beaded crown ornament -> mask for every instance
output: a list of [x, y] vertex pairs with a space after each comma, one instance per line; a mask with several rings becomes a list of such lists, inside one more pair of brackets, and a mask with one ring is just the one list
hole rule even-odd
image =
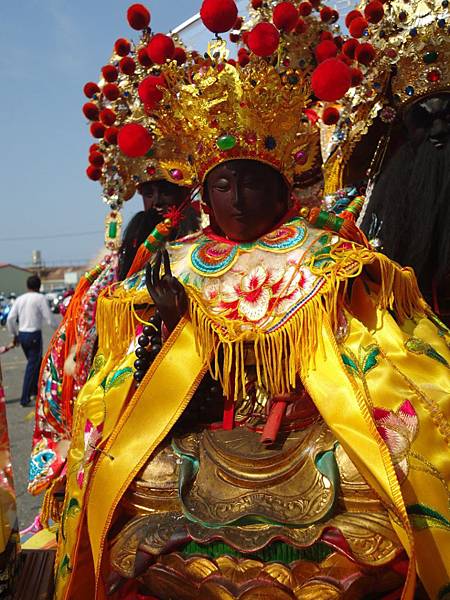
[[[229, 38], [240, 46], [237, 61], [228, 58], [230, 54], [225, 41], [219, 37], [209, 45], [208, 53], [203, 57], [194, 52], [194, 59], [188, 68], [189, 83], [183, 75], [183, 68], [172, 61], [162, 67], [161, 74], [164, 78], [163, 97], [152, 112], [155, 125], [152, 135], [170, 139], [177, 136], [184, 148], [190, 147], [189, 158], [195, 172], [198, 183], [202, 183], [210, 170], [220, 163], [234, 159], [254, 159], [270, 165], [279, 170], [291, 184], [314, 165], [318, 152], [318, 134], [311, 81], [312, 75], [317, 65], [315, 47], [322, 41], [324, 32], [331, 38], [339, 32], [335, 24], [338, 14], [327, 6], [326, 21], [321, 18], [323, 8], [315, 2], [316, 9], [308, 2], [267, 2], [258, 10], [253, 10], [247, 23], [238, 18], [239, 26]], [[288, 26], [286, 20], [275, 18], [280, 4], [287, 5], [296, 22]], [[301, 19], [299, 4], [310, 6], [310, 12]], [[223, 29], [215, 28], [206, 22], [211, 31], [223, 33]], [[207, 4], [214, 4], [213, 0], [204, 0], [201, 12]]]
[[352, 87], [339, 104], [340, 116], [336, 126], [322, 128], [322, 152], [326, 182], [326, 193], [333, 192], [343, 186], [343, 171], [359, 141], [363, 138], [378, 115], [384, 123], [389, 124], [395, 120], [397, 113], [412, 102], [432, 94], [450, 91], [450, 20], [447, 0], [392, 0], [383, 4], [375, 0], [359, 4], [359, 10], [351, 11], [346, 20], [350, 33], [354, 32], [354, 56], [358, 55], [358, 48], [367, 43], [372, 50], [365, 63], [358, 65], [364, 77], [359, 85]]
[[[189, 57], [177, 36], [168, 36], [153, 33], [149, 26], [150, 12], [141, 5], [132, 5], [128, 11], [128, 20], [131, 27], [142, 30], [136, 43], [122, 37], [115, 42], [114, 51], [109, 61], [101, 70], [102, 75], [98, 84], [91, 82], [85, 85], [84, 91], [89, 100], [83, 107], [83, 112], [90, 122], [90, 132], [98, 141], [90, 147], [87, 174], [90, 179], [99, 181], [103, 189], [104, 201], [113, 209], [117, 209], [134, 195], [139, 185], [146, 181], [165, 180], [178, 185], [191, 186], [193, 179], [193, 174], [178, 135], [174, 131], [172, 136], [162, 136], [157, 123], [151, 114], [150, 104], [162, 96], [157, 86], [161, 67], [169, 58], [181, 64], [187, 64]], [[185, 75], [185, 67], [180, 67], [179, 75], [182, 79]]]

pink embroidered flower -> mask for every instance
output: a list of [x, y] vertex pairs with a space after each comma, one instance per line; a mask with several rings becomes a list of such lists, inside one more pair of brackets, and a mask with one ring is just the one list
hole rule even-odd
[[405, 400], [398, 410], [395, 412], [380, 408], [374, 408], [373, 415], [377, 428], [381, 436], [390, 450], [391, 456], [398, 479], [400, 483], [407, 477], [409, 469], [408, 460], [408, 456], [411, 445], [417, 435], [419, 422], [416, 411], [409, 400]]
[[81, 489], [83, 487], [85, 472], [85, 467], [93, 461], [98, 444], [101, 439], [103, 428], [103, 422], [97, 427], [88, 419], [86, 422], [84, 434], [84, 456], [80, 467], [77, 474], [77, 483]]

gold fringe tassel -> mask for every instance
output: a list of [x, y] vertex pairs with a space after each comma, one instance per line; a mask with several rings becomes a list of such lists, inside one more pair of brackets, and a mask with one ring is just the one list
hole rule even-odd
[[315, 357], [324, 352], [321, 337], [324, 318], [330, 321], [333, 328], [337, 326], [339, 308], [345, 300], [349, 281], [360, 275], [364, 267], [375, 264], [379, 267], [379, 290], [376, 303], [380, 308], [393, 310], [401, 321], [426, 312], [426, 305], [421, 297], [414, 274], [410, 269], [403, 269], [383, 255], [358, 247], [347, 250], [338, 250], [332, 256], [337, 261], [317, 269], [312, 261], [309, 267], [313, 273], [323, 278], [323, 284], [319, 291], [280, 328], [270, 333], [263, 333], [255, 328], [250, 329], [242, 328], [240, 322], [226, 320], [208, 312], [197, 293], [189, 288], [189, 309], [195, 332], [197, 349], [201, 357], [209, 362], [211, 375], [223, 385], [225, 396], [233, 392], [235, 400], [241, 390], [245, 390], [245, 358], [248, 350], [253, 353], [258, 384], [263, 386], [272, 394], [284, 394], [295, 387], [297, 376], [305, 374], [307, 370], [315, 368]]
[[59, 478], [58, 478], [52, 482], [50, 486], [46, 491], [44, 497], [41, 509], [40, 518], [42, 524], [44, 528], [49, 528], [49, 521], [51, 520], [55, 523], [59, 523], [62, 516], [63, 500], [57, 500], [54, 495], [55, 489], [60, 483]]

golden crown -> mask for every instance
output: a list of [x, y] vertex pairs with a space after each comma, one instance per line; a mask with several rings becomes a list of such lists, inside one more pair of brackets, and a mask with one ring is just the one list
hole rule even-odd
[[163, 136], [171, 137], [176, 133], [191, 146], [190, 159], [195, 169], [199, 182], [203, 181], [207, 173], [217, 164], [234, 159], [255, 159], [273, 166], [284, 174], [289, 181], [294, 181], [294, 176], [311, 168], [315, 158], [310, 149], [310, 138], [315, 135], [315, 128], [301, 110], [308, 105], [310, 90], [308, 82], [301, 71], [290, 69], [280, 74], [276, 68], [263, 59], [255, 59], [244, 67], [223, 63], [221, 70], [214, 66], [200, 66], [191, 74], [192, 84], [180, 84], [179, 67], [173, 64], [164, 72], [168, 85], [163, 102], [156, 112], [158, 126]]

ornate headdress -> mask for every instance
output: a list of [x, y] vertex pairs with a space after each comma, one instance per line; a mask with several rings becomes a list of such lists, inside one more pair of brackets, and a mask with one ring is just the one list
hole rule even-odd
[[[312, 82], [322, 42], [333, 38], [339, 33], [334, 23], [338, 15], [332, 9], [307, 2], [270, 2], [252, 12], [248, 23], [236, 19], [237, 11], [234, 0], [229, 2], [232, 13], [229, 19], [214, 11], [217, 3], [212, 0], [204, 0], [200, 14], [207, 27], [216, 34], [238, 27], [229, 37], [241, 46], [237, 54], [237, 60], [231, 59], [225, 41], [220, 38], [210, 44], [208, 53], [204, 58], [193, 52], [194, 59], [187, 68], [173, 61], [162, 66], [161, 71], [162, 82], [158, 88], [164, 97], [155, 104], [151, 113], [153, 124], [150, 128], [155, 139], [177, 139], [184, 149], [189, 148], [189, 158], [200, 184], [213, 166], [232, 159], [255, 159], [275, 167], [292, 183], [315, 164], [318, 152], [316, 118], [313, 108]], [[338, 63], [337, 73], [345, 73], [344, 82], [338, 81], [338, 96], [344, 94], [350, 84], [349, 69], [344, 63], [328, 56], [329, 60]], [[311, 14], [315, 9], [318, 15]]]
[[[325, 165], [326, 191], [332, 192], [342, 186], [344, 169], [351, 157], [355, 148], [378, 116], [387, 124], [393, 122], [399, 109], [427, 95], [450, 90], [450, 37], [449, 32], [450, 20], [447, 0], [392, 0], [383, 4], [377, 0], [371, 0], [348, 14], [346, 20], [352, 39], [344, 47], [350, 58], [363, 60], [359, 66], [364, 76], [360, 84], [350, 90], [341, 102], [340, 117], [334, 129], [323, 132], [322, 152]], [[386, 143], [381, 139], [373, 163], [377, 163]]]
[[[133, 196], [138, 186], [143, 182], [163, 179], [179, 185], [192, 185], [193, 174], [176, 132], [172, 137], [161, 135], [157, 123], [151, 115], [151, 104], [163, 96], [157, 86], [160, 81], [160, 65], [171, 59], [180, 64], [187, 64], [188, 56], [179, 39], [161, 34], [153, 34], [149, 28], [150, 13], [143, 5], [131, 5], [127, 15], [130, 26], [142, 32], [139, 40], [136, 44], [122, 37], [115, 42], [113, 55], [108, 63], [101, 69], [102, 77], [98, 84], [89, 81], [84, 87], [84, 93], [90, 100], [82, 106], [84, 114], [90, 121], [90, 133], [99, 140], [90, 147], [87, 174], [92, 180], [99, 180], [103, 188], [104, 200], [113, 208], [118, 208]], [[180, 77], [184, 78], [185, 68], [180, 66]]]

